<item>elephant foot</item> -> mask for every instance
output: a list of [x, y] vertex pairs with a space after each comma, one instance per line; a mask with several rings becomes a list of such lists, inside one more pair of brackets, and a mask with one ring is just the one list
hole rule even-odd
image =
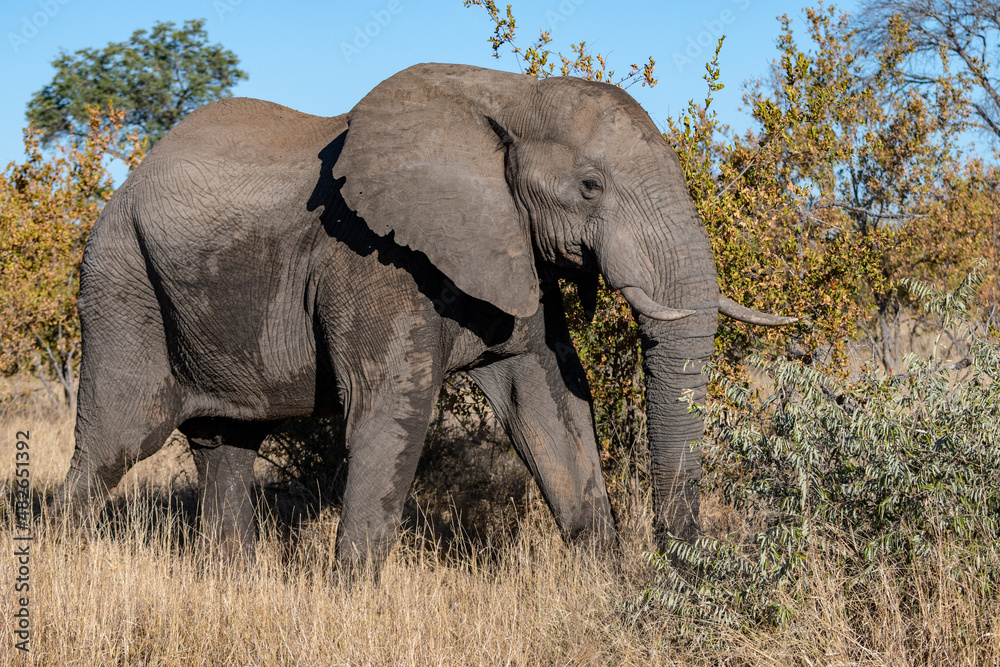
[[106, 500], [109, 494], [103, 484], [94, 489], [86, 488], [77, 490], [69, 479], [57, 493], [45, 511], [36, 515], [33, 527], [36, 531], [64, 542], [76, 541], [83, 545], [90, 544], [97, 536]]
[[619, 538], [615, 523], [610, 511], [610, 506], [605, 503], [607, 511], [594, 514], [586, 523], [580, 525], [576, 530], [569, 532], [564, 532], [564, 538], [579, 554], [592, 554], [601, 558], [609, 557], [615, 553], [619, 545]]
[[389, 522], [379, 526], [369, 524], [352, 526], [350, 520], [345, 521], [342, 514], [336, 541], [338, 575], [342, 583], [349, 588], [368, 583], [377, 585], [383, 568], [393, 547], [398, 539], [399, 521]]
[[358, 560], [338, 561], [336, 573], [336, 579], [339, 586], [349, 593], [369, 587], [377, 587], [380, 583], [384, 562], [377, 562]]

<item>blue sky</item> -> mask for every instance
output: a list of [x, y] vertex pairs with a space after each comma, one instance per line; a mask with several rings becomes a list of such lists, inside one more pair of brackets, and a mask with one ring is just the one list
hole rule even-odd
[[[0, 166], [21, 157], [25, 106], [31, 95], [50, 81], [54, 73], [50, 63], [60, 50], [69, 51], [126, 40], [134, 30], [151, 27], [157, 20], [180, 22], [204, 17], [209, 38], [236, 52], [250, 78], [237, 86], [233, 94], [271, 100], [308, 113], [333, 115], [344, 112], [381, 80], [416, 62], [454, 62], [518, 71], [518, 61], [505, 49], [502, 59], [494, 59], [487, 39], [493, 30], [483, 8], [463, 8], [461, 0], [354, 0], [350, 2], [235, 0], [174, 0], [170, 4], [85, 0], [5, 0], [0, 7], [0, 63], [4, 93], [0, 98]], [[795, 2], [764, 0], [708, 0], [680, 3], [646, 0], [613, 3], [607, 0], [511, 0], [522, 48], [535, 39], [540, 28], [550, 30], [554, 41], [551, 47], [569, 53], [569, 44], [585, 39], [620, 72], [653, 56], [659, 83], [655, 88], [629, 88], [660, 128], [691, 99], [704, 99], [704, 66], [720, 33], [727, 36], [721, 59], [724, 89], [715, 96], [720, 117], [740, 130], [750, 126], [746, 114], [739, 109], [744, 80], [767, 76], [780, 26], [776, 17], [786, 12], [797, 20], [807, 0]], [[846, 12], [856, 8], [856, 0], [839, 3]]]

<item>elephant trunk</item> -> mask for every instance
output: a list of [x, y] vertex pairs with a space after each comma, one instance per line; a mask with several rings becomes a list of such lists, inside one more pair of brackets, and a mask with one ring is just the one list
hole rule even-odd
[[[696, 536], [698, 528], [699, 490], [691, 483], [700, 477], [700, 454], [691, 448], [703, 435], [703, 422], [689, 411], [688, 404], [682, 400], [689, 391], [697, 402], [704, 398], [707, 382], [702, 370], [713, 354], [720, 299], [714, 258], [707, 234], [685, 189], [678, 191], [646, 214], [646, 222], [634, 237], [621, 233], [604, 236], [596, 256], [610, 287], [620, 290], [633, 307], [643, 341], [649, 447], [655, 511], [655, 526], [661, 545], [667, 531], [685, 540]], [[665, 182], [677, 181], [682, 189], [683, 181], [675, 177]]]
[[713, 353], [717, 314], [713, 309], [703, 309], [683, 321], [674, 323], [644, 322], [641, 326], [644, 351], [644, 367], [646, 378], [647, 429], [650, 449], [650, 473], [654, 499], [655, 523], [658, 539], [662, 539], [665, 529], [681, 539], [691, 539], [698, 531], [699, 493], [693, 482], [701, 477], [700, 453], [691, 446], [703, 436], [703, 421], [689, 411], [687, 402], [682, 400], [689, 391], [696, 402], [705, 397], [706, 379], [701, 371]]

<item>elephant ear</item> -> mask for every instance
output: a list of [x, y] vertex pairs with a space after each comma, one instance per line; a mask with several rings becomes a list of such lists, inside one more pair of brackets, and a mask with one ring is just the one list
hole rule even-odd
[[374, 233], [383, 236], [393, 232], [395, 242], [421, 252], [461, 290], [514, 316], [527, 317], [538, 309], [539, 288], [529, 231], [521, 221], [505, 175], [506, 145], [513, 140], [496, 118], [531, 78], [467, 66], [425, 64], [411, 67], [382, 82], [357, 104], [348, 116], [348, 130], [343, 149], [333, 170], [333, 177], [346, 179], [340, 191], [346, 203], [362, 217]]

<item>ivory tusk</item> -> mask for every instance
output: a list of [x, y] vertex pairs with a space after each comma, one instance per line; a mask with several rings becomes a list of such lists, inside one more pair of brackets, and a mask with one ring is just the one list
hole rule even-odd
[[733, 319], [746, 323], [764, 326], [781, 326], [791, 324], [797, 322], [798, 318], [778, 316], [759, 312], [741, 305], [738, 303], [720, 294], [719, 301], [719, 312]]
[[634, 310], [648, 318], [663, 321], [672, 321], [684, 318], [695, 313], [694, 310], [677, 309], [669, 308], [655, 302], [639, 287], [627, 286], [618, 290]]

